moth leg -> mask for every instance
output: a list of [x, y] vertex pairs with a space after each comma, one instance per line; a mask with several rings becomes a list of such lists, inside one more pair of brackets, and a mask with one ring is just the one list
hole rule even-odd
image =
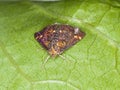
[[62, 55], [58, 55], [64, 60], [66, 60], [66, 58]]

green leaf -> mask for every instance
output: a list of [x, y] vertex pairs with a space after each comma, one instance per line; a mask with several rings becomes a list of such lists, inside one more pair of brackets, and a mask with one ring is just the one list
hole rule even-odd
[[[114, 1], [110, 0], [105, 1], [101, 0], [92, 1], [76, 0], [67, 1], [63, 0], [64, 1], [57, 1], [49, 2], [51, 1], [31, 2], [0, 2], [0, 89], [3, 90], [63, 90], [119, 90], [120, 86], [120, 5], [119, 1], [115, 0]], [[52, 24], [57, 23], [55, 22], [59, 23], [72, 25], [72, 26], [81, 28], [86, 34], [85, 38], [75, 45], [69, 49], [65, 51], [62, 55], [65, 59], [61, 58], [60, 56], [56, 58], [52, 58], [52, 57], [48, 59], [47, 63], [43, 64], [48, 56], [49, 56], [46, 50], [44, 50], [42, 46], [38, 44], [34, 37], [34, 33], [40, 30], [46, 26]]]

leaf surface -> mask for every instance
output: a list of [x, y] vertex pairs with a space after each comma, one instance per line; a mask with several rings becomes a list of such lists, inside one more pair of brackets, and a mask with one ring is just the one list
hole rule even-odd
[[[104, 1], [100, 0], [96, 1], [83, 1], [85, 0], [78, 1], [74, 0], [68, 1], [64, 1], [44, 2], [0, 2], [0, 74], [0, 89], [3, 90], [9, 89], [10, 90], [119, 90], [120, 86], [120, 26], [120, 4], [117, 0], [115, 1], [108, 1], [110, 0]], [[43, 64], [46, 58], [49, 56], [46, 50], [44, 50], [42, 46], [38, 44], [34, 37], [34, 33], [42, 29], [46, 26], [55, 23], [59, 23], [72, 25], [72, 26], [81, 28], [86, 34], [85, 38], [75, 45], [63, 53], [62, 56], [64, 56], [65, 60], [61, 57], [53, 58], [49, 58], [48, 63]]]

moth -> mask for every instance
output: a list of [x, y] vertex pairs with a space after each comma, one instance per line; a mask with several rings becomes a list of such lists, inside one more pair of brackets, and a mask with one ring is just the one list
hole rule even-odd
[[64, 51], [72, 46], [78, 42], [78, 41], [82, 40], [85, 35], [85, 33], [78, 28], [74, 27], [70, 25], [62, 24], [51, 24], [53, 25], [49, 25], [44, 28], [41, 30], [37, 32], [35, 32], [34, 36], [35, 38], [38, 42], [39, 43], [47, 50], [50, 55], [50, 56], [54, 57], [58, 56], [64, 52]]

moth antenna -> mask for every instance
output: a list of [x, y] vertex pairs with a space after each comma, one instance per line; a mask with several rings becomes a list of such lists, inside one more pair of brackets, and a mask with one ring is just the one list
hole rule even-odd
[[51, 56], [47, 56], [47, 57], [43, 63], [44, 66], [46, 64], [48, 60]]

